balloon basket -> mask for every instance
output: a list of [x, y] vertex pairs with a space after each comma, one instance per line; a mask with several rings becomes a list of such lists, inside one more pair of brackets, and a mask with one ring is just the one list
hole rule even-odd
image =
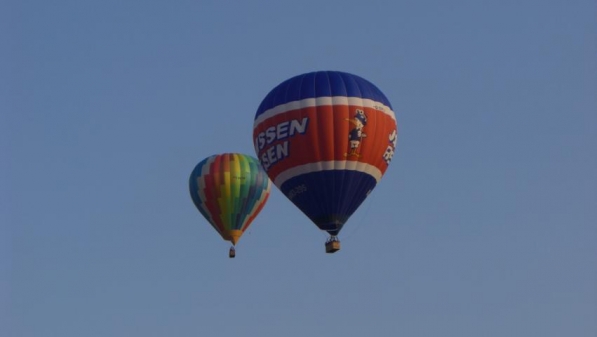
[[326, 253], [334, 253], [340, 250], [340, 241], [336, 240], [332, 241], [328, 241], [325, 245]]
[[229, 258], [235, 258], [235, 254], [236, 255], [234, 247], [231, 247], [229, 251]]

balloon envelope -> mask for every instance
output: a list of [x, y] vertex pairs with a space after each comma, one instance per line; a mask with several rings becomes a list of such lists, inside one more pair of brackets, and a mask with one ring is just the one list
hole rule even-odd
[[242, 235], [264, 206], [269, 196], [271, 185], [270, 181], [258, 162], [255, 158], [241, 154], [231, 153], [210, 156], [198, 163], [192, 172], [189, 181], [190, 195], [195, 205], [200, 212], [224, 239], [236, 244]]
[[321, 229], [335, 236], [380, 180], [391, 160], [396, 146], [397, 128], [395, 116], [390, 103], [384, 94], [374, 85], [365, 79], [348, 73], [333, 71], [320, 71], [300, 75], [287, 80], [275, 87], [264, 99], [256, 112], [253, 133], [255, 150], [262, 165], [275, 185], [305, 214]]

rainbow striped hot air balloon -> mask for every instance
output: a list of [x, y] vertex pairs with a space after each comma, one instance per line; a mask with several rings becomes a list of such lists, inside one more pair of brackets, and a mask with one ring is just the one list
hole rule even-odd
[[270, 193], [271, 183], [267, 176], [256, 159], [246, 155], [234, 153], [227, 153], [211, 156], [198, 163], [190, 175], [189, 184], [191, 198], [199, 211], [224, 239], [231, 242], [230, 257], [235, 257], [235, 246], [244, 232], [250, 225], [266, 203]]
[[362, 78], [348, 73], [333, 71], [320, 71], [300, 75], [287, 80], [277, 86], [264, 98], [255, 115], [253, 134], [255, 150], [260, 161], [272, 181], [288, 198], [322, 230], [327, 231], [331, 236], [326, 245], [326, 252], [336, 252], [339, 248], [338, 234], [348, 219], [361, 204], [380, 180], [388, 167], [395, 151], [397, 136], [397, 124], [390, 102], [376, 86]]

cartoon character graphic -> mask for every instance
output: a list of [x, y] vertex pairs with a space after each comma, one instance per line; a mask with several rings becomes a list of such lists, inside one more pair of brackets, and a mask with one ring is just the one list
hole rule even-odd
[[344, 156], [355, 156], [359, 157], [360, 155], [357, 151], [363, 138], [367, 137], [363, 130], [367, 123], [367, 117], [364, 112], [364, 111], [360, 109], [356, 109], [354, 117], [351, 119], [347, 119], [354, 127], [349, 131], [349, 135], [350, 151]]

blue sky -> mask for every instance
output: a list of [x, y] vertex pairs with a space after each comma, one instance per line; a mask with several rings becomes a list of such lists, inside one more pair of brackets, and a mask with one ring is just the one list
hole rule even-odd
[[[0, 5], [0, 324], [0, 335], [20, 337], [59, 336], [295, 336], [340, 334], [344, 336], [595, 336], [597, 332], [597, 19], [596, 1], [258, 1], [230, 3], [219, 1], [22, 1], [7, 1]], [[254, 155], [251, 138], [254, 114], [263, 97], [277, 84], [294, 75], [317, 70], [341, 70], [359, 75], [375, 83], [392, 102], [399, 125], [398, 150], [384, 178], [341, 232], [343, 250], [330, 256], [324, 253], [325, 236], [276, 189], [250, 230], [242, 237], [235, 260], [227, 259], [228, 246], [195, 209], [188, 194], [187, 178], [198, 161], [217, 152], [238, 152]]]

